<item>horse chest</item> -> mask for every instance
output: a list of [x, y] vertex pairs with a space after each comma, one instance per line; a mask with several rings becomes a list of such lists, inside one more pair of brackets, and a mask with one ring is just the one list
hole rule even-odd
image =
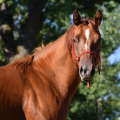
[[[42, 86], [38, 86], [42, 89], [41, 90], [37, 91], [35, 91], [31, 88], [30, 87], [24, 95], [23, 104], [23, 109], [26, 115], [26, 118], [29, 119], [32, 117], [36, 119], [45, 120], [66, 120], [67, 113], [68, 111], [69, 103], [67, 99], [66, 99], [63, 101], [61, 101], [61, 98], [60, 98], [53, 93], [54, 92], [49, 89], [44, 89], [44, 87], [42, 88]], [[44, 91], [42, 90], [43, 88], [44, 90]]]

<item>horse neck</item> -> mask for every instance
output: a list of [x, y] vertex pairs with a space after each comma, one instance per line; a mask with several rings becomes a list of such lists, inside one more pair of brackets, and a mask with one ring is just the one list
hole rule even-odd
[[[69, 49], [65, 44], [66, 40], [66, 34], [63, 35], [63, 36], [56, 41], [52, 45], [47, 48], [42, 52], [39, 55], [35, 56], [34, 62], [37, 63], [35, 69], [39, 70], [41, 69], [45, 69], [46, 76], [48, 76], [48, 72], [50, 76], [49, 78], [53, 80], [50, 80], [53, 84], [57, 86], [56, 88], [60, 88], [58, 90], [60, 93], [62, 97], [69, 99], [69, 101], [70, 101], [79, 84], [80, 81], [78, 75], [78, 70], [77, 66], [73, 63], [71, 53], [69, 50]], [[40, 67], [40, 68], [38, 67], [39, 65]]]

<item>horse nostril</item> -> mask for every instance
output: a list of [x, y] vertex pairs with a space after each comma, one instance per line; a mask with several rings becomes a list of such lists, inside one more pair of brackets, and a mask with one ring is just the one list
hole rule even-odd
[[80, 69], [80, 75], [83, 71], [82, 65]]
[[91, 75], [93, 76], [95, 74], [95, 70], [93, 65], [92, 68]]
[[87, 70], [88, 69], [84, 69], [84, 74], [86, 74]]
[[84, 67], [81, 66], [80, 70], [80, 74], [84, 74], [83, 75], [87, 73], [87, 69], [83, 66]]

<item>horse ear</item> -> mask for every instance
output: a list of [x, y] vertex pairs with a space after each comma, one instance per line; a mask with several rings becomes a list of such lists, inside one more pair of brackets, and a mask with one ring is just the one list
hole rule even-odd
[[77, 10], [75, 10], [73, 16], [73, 21], [76, 26], [80, 24], [81, 22], [81, 18]]
[[94, 18], [95, 25], [96, 24], [99, 26], [101, 24], [102, 18], [102, 14], [100, 10], [98, 10]]

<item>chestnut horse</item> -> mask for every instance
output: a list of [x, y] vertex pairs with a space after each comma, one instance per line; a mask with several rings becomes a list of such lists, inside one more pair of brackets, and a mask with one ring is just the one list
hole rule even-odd
[[92, 80], [95, 73], [95, 67], [100, 60], [100, 46], [101, 36], [98, 27], [101, 23], [102, 17], [101, 11], [98, 10], [93, 20], [86, 19], [82, 20], [76, 9], [73, 15], [73, 20], [74, 24], [69, 28], [63, 36], [59, 38], [54, 42], [47, 46], [44, 50], [40, 51], [39, 47], [35, 53], [15, 62], [2, 67], [0, 67], [0, 120], [65, 120], [66, 118], [70, 102], [81, 80], [88, 83], [88, 88]]

